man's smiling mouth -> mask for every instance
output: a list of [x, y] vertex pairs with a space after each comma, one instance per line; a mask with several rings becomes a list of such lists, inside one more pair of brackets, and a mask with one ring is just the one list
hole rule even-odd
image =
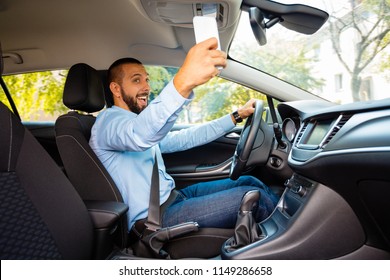
[[145, 95], [137, 96], [137, 100], [140, 105], [147, 105], [148, 99], [148, 94], [143, 94]]

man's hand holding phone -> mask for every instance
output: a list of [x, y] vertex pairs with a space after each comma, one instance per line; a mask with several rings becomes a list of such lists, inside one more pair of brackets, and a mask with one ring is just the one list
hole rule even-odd
[[179, 93], [185, 97], [188, 97], [192, 90], [197, 86], [205, 83], [215, 76], [217, 76], [222, 68], [226, 67], [227, 59], [226, 61], [227, 56], [225, 52], [221, 51], [217, 26], [215, 18], [207, 17], [194, 17], [194, 28], [196, 36], [197, 44], [190, 49], [184, 62], [174, 79], [174, 84]]

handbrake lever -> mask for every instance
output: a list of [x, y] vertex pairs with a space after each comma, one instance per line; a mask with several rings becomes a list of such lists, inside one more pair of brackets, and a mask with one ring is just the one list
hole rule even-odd
[[186, 234], [191, 232], [195, 232], [199, 230], [199, 225], [195, 222], [187, 222], [169, 227], [159, 229], [159, 230], [150, 234], [146, 237], [149, 247], [153, 252], [153, 253], [161, 258], [167, 258], [169, 257], [168, 253], [161, 248], [170, 240], [175, 238]]

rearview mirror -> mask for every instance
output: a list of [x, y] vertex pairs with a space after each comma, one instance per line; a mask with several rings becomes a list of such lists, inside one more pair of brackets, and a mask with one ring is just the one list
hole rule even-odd
[[245, 0], [243, 6], [243, 10], [248, 10], [250, 22], [255, 37], [260, 45], [265, 45], [267, 41], [266, 36], [266, 30], [279, 23], [286, 28], [307, 35], [313, 34], [320, 29], [327, 20], [329, 16], [326, 12], [313, 7], [301, 4], [284, 4], [267, 0], [258, 1], [254, 0]]
[[259, 45], [264, 45], [267, 43], [266, 32], [266, 26], [263, 14], [261, 12], [257, 7], [251, 7], [249, 10], [249, 18], [253, 33]]

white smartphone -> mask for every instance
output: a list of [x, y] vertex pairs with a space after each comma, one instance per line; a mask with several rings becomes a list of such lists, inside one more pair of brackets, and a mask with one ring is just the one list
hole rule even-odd
[[210, 38], [215, 37], [218, 41], [218, 50], [221, 50], [219, 36], [217, 24], [216, 20], [214, 17], [204, 16], [195, 16], [193, 19], [193, 23], [196, 43], [198, 43], [206, 40]]

